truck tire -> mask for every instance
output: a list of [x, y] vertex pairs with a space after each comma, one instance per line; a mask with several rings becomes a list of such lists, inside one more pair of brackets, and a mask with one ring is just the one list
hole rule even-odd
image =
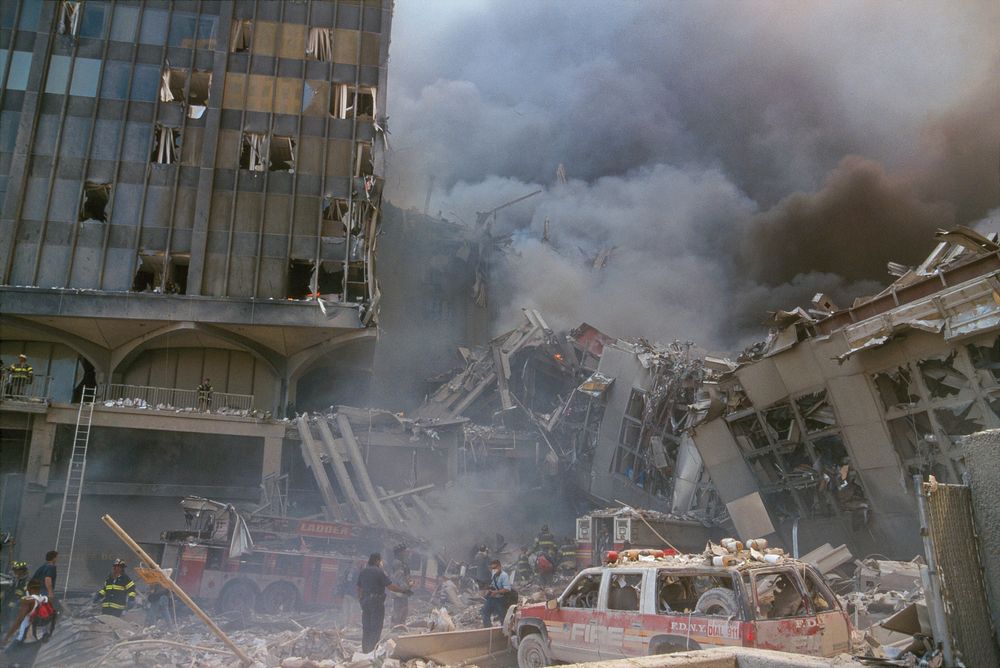
[[699, 598], [696, 604], [696, 612], [706, 615], [732, 617], [738, 615], [739, 607], [735, 591], [723, 587], [717, 587], [705, 591]]
[[517, 655], [519, 668], [543, 668], [541, 667], [552, 665], [552, 660], [545, 642], [541, 635], [537, 633], [531, 633], [521, 638], [518, 647]]
[[219, 611], [224, 613], [227, 612], [240, 610], [246, 612], [250, 612], [254, 609], [257, 596], [256, 588], [250, 583], [242, 580], [233, 580], [224, 586], [219, 596], [217, 606]]
[[293, 584], [287, 582], [274, 582], [265, 588], [258, 600], [258, 606], [262, 612], [270, 614], [278, 614], [284, 612], [290, 612], [299, 608], [299, 593]]

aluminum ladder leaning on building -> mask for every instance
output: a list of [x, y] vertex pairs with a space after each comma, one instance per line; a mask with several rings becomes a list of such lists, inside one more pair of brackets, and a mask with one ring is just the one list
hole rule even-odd
[[70, 461], [66, 481], [56, 540], [56, 549], [66, 562], [63, 593], [64, 597], [69, 589], [70, 572], [77, 529], [92, 419], [96, 396], [96, 387], [84, 387], [81, 396]]

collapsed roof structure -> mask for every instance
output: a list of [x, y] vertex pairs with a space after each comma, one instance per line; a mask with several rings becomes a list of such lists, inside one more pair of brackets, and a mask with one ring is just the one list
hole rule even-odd
[[619, 340], [585, 324], [569, 332], [555, 333], [536, 310], [525, 309], [525, 322], [478, 350], [461, 349], [464, 366], [437, 389], [415, 413], [422, 419], [469, 418], [464, 451], [481, 459], [502, 450], [534, 449], [536, 461], [600, 505], [625, 504], [733, 528], [742, 536], [774, 536], [807, 551], [827, 542], [848, 544], [855, 553], [887, 552], [902, 558], [920, 550], [910, 479], [913, 474], [933, 474], [943, 481], [960, 481], [964, 470], [959, 438], [1000, 424], [1000, 251], [997, 239], [962, 227], [938, 234], [939, 245], [916, 268], [889, 262], [895, 281], [884, 290], [840, 310], [825, 294], [817, 294], [810, 308], [771, 313], [767, 339], [749, 347], [733, 361], [705, 354], [690, 343], [654, 344], [646, 340]]

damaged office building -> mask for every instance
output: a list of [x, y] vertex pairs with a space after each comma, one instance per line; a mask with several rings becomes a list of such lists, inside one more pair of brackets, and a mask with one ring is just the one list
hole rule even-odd
[[[387, 67], [392, 8], [390, 0], [88, 2], [13, 2], [5, 13], [0, 162], [0, 317], [3, 367], [25, 354], [34, 371], [29, 380], [3, 384], [0, 523], [17, 534], [19, 555], [33, 563], [55, 545], [63, 554], [60, 584], [86, 588], [103, 578], [115, 539], [97, 521], [102, 512], [113, 512], [143, 540], [153, 539], [181, 496], [198, 495], [231, 502], [262, 503], [290, 486], [291, 504], [299, 481], [285, 477], [300, 447], [279, 419], [332, 375], [370, 374], [382, 291], [375, 270], [384, 169]], [[314, 506], [311, 474], [302, 471], [307, 507]], [[83, 468], [76, 446], [89, 446], [82, 497]], [[72, 535], [78, 536], [72, 566], [67, 562]], [[355, 388], [344, 383], [337, 388], [346, 397]]]
[[555, 333], [536, 310], [525, 310], [525, 322], [479, 350], [461, 349], [464, 367], [443, 382], [414, 414], [423, 418], [470, 418], [460, 461], [472, 468], [503, 470], [506, 480], [570, 486], [591, 505], [649, 508], [695, 524], [711, 524], [746, 538], [767, 536], [803, 554], [826, 543], [845, 545], [856, 554], [880, 553], [905, 560], [921, 550], [911, 475], [934, 475], [940, 482], [960, 482], [965, 471], [958, 442], [962, 436], [1000, 425], [1000, 247], [993, 238], [960, 228], [939, 234], [939, 244], [920, 266], [888, 265], [896, 280], [880, 293], [840, 310], [823, 294], [816, 295], [811, 308], [773, 313], [769, 338], [748, 348], [734, 361], [706, 354], [691, 343], [653, 344], [645, 340], [619, 340], [585, 324], [568, 333]]
[[849, 308], [839, 309], [824, 295], [817, 294], [810, 309], [774, 313], [769, 339], [744, 351], [737, 368], [719, 380], [720, 395], [728, 397], [722, 413], [710, 417], [690, 432], [715, 488], [743, 538], [775, 532], [788, 544], [804, 552], [824, 543], [847, 544], [854, 554], [878, 553], [905, 560], [922, 551], [912, 475], [932, 475], [942, 483], [961, 483], [965, 469], [959, 442], [962, 436], [1000, 425], [1000, 248], [995, 239], [965, 228], [938, 233], [939, 243], [923, 263], [913, 268], [890, 262], [889, 271], [897, 279], [879, 294], [857, 299]]

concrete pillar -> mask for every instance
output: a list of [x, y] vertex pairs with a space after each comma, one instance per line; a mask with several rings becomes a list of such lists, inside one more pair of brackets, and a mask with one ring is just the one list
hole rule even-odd
[[46, 421], [45, 416], [38, 416], [33, 420], [26, 473], [26, 481], [30, 484], [35, 484], [44, 487], [48, 484], [56, 431], [56, 424]]
[[262, 480], [270, 475], [277, 475], [281, 473], [282, 457], [282, 448], [283, 438], [275, 436], [268, 436], [264, 438], [263, 456], [261, 476]]
[[1000, 430], [989, 430], [964, 437], [962, 442], [966, 466], [970, 483], [974, 518], [979, 536], [979, 547], [987, 583], [987, 596], [992, 613], [996, 636], [1000, 639], [1000, 560], [996, 559], [1000, 551]]

